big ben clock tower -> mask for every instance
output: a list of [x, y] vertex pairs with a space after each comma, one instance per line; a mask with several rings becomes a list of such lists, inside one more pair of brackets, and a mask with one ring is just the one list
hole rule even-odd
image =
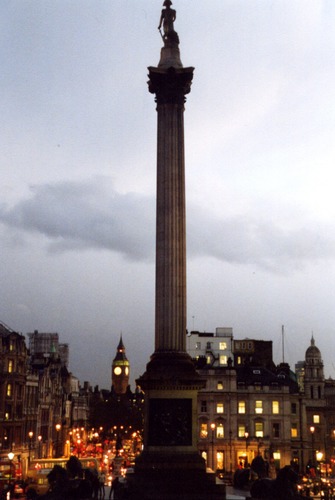
[[129, 362], [126, 356], [125, 352], [125, 348], [122, 339], [122, 334], [117, 348], [117, 352], [115, 357], [112, 363], [112, 388], [116, 394], [125, 394], [129, 383], [129, 373], [130, 371], [129, 366]]

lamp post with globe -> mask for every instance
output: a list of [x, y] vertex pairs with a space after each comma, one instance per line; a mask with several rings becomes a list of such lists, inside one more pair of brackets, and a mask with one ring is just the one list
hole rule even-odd
[[13, 464], [14, 454], [13, 452], [9, 452], [8, 455], [7, 455], [10, 462], [10, 480], [12, 479], [13, 473], [12, 475], [12, 470]]
[[42, 436], [40, 435], [38, 435], [38, 457], [40, 460], [41, 456], [41, 452]]
[[[9, 489], [7, 494], [7, 498], [11, 498], [12, 485], [13, 473], [13, 469], [12, 471], [13, 465], [14, 454], [12, 451], [7, 454], [10, 463], [10, 467], [9, 484]], [[14, 476], [15, 478], [15, 474], [14, 472]]]
[[244, 434], [246, 442], [246, 460], [245, 467], [249, 466], [248, 465], [248, 441], [249, 433], [247, 430]]
[[32, 441], [33, 435], [34, 435], [33, 431], [30, 431], [28, 434], [29, 439], [28, 446], [28, 464], [30, 464], [31, 458]]
[[55, 429], [56, 427], [56, 448], [55, 453], [57, 459], [59, 456], [59, 433], [61, 428], [61, 424], [56, 424]]

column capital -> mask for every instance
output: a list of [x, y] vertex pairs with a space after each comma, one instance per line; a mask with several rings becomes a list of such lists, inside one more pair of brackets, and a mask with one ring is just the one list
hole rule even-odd
[[194, 69], [193, 67], [185, 68], [177, 68], [171, 67], [166, 69], [164, 68], [149, 67], [149, 80], [148, 82], [149, 92], [155, 94], [157, 104], [176, 104], [183, 105], [186, 100], [185, 95], [190, 92]]

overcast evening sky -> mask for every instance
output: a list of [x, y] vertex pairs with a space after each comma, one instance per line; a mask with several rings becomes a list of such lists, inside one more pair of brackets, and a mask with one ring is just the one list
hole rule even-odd
[[[156, 114], [154, 98], [147, 89], [147, 67], [158, 65], [162, 43], [157, 27], [163, 0], [3, 0], [0, 5], [0, 108], [1, 112], [0, 157], [1, 172], [0, 201], [1, 264], [0, 320], [17, 332], [59, 332], [60, 341], [70, 344], [70, 371], [82, 381], [110, 388], [110, 367], [122, 331], [133, 380], [143, 373], [154, 348], [154, 282], [156, 158]], [[188, 329], [211, 332], [220, 326], [232, 326], [235, 338], [253, 338], [273, 341], [274, 362], [282, 362], [281, 326], [285, 326], [284, 359], [292, 365], [304, 358], [312, 333], [324, 359], [326, 377], [335, 377], [335, 26], [335, 0], [174, 0], [173, 7], [178, 11], [174, 29], [179, 33], [182, 65], [195, 67], [193, 85], [185, 106], [185, 138], [186, 160]]]

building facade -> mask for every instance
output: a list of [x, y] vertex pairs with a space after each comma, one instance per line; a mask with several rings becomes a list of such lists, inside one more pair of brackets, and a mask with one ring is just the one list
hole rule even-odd
[[28, 350], [27, 349], [24, 336], [14, 331], [4, 324], [0, 322], [0, 436], [1, 454], [6, 454], [10, 451], [21, 448], [25, 440], [24, 430], [25, 428], [25, 410], [24, 399], [27, 371]]
[[298, 363], [299, 369], [297, 375], [292, 372], [288, 364], [282, 362], [276, 367], [272, 357], [272, 342], [252, 339], [233, 339], [232, 328], [219, 328], [213, 333], [191, 332], [187, 337], [187, 346], [201, 377], [207, 380], [206, 388], [199, 391], [198, 404], [198, 447], [208, 466], [215, 470], [222, 470], [231, 473], [239, 467], [246, 467], [259, 453], [268, 461], [273, 459], [277, 468], [291, 463], [302, 472], [312, 463], [320, 468], [323, 462], [334, 460], [335, 430], [334, 410], [335, 400], [335, 385], [333, 380], [325, 381], [323, 371], [323, 365], [320, 352], [312, 338], [311, 345], [307, 350], [304, 361]]

